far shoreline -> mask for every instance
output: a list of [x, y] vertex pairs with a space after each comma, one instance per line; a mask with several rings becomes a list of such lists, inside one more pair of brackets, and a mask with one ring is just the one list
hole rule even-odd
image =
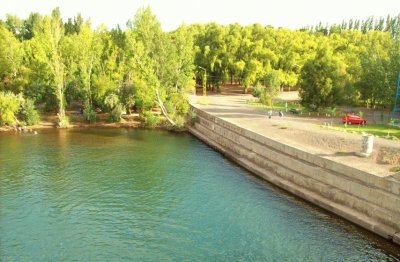
[[161, 130], [179, 132], [185, 132], [187, 131], [186, 127], [179, 129], [175, 129], [168, 126], [163, 122], [154, 127], [146, 127], [142, 121], [138, 120], [124, 120], [120, 122], [111, 122], [101, 121], [94, 123], [87, 123], [80, 121], [70, 124], [64, 128], [57, 127], [57, 124], [54, 122], [42, 121], [36, 125], [19, 127], [15, 126], [0, 126], [0, 134], [3, 133], [15, 132], [16, 133], [28, 133], [37, 132], [41, 130], [58, 130], [81, 129], [90, 129], [94, 128], [103, 129], [116, 129], [120, 128], [137, 129], [142, 129]]

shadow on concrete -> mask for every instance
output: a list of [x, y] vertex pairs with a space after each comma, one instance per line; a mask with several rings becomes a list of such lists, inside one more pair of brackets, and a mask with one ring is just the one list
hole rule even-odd
[[220, 104], [210, 103], [206, 104], [209, 106], [220, 107], [227, 107], [232, 108], [230, 107], [237, 108], [243, 108], [243, 106], [235, 105], [230, 105], [230, 104], [225, 106]]
[[220, 113], [222, 114], [214, 114], [218, 116], [218, 117], [225, 118], [252, 118], [257, 119], [255, 118], [262, 119], [268, 118], [264, 115], [254, 114], [233, 114], [235, 113], [230, 114], [226, 114]]
[[333, 154], [317, 154], [318, 156], [325, 157], [337, 157], [348, 156], [352, 156], [361, 157], [355, 152], [337, 152]]

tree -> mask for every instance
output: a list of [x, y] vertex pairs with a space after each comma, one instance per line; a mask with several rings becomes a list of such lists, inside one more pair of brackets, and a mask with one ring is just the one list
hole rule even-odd
[[386, 106], [391, 106], [394, 93], [394, 88], [395, 84], [389, 82], [390, 73], [393, 69], [391, 67], [389, 54], [392, 44], [388, 33], [370, 31], [365, 37], [366, 47], [360, 56], [361, 68], [361, 72], [359, 81], [356, 84], [366, 105], [369, 105], [373, 107], [377, 104], [382, 104]]
[[33, 43], [35, 55], [34, 56], [38, 63], [41, 64], [43, 69], [50, 71], [50, 77], [52, 92], [57, 101], [58, 108], [59, 126], [64, 127], [69, 124], [65, 114], [65, 109], [66, 103], [64, 95], [65, 87], [65, 75], [66, 71], [64, 61], [64, 54], [62, 52], [62, 47], [64, 36], [64, 29], [60, 14], [59, 9], [54, 9], [51, 16], [45, 16], [35, 34], [37, 36], [33, 39]]
[[105, 111], [113, 111], [117, 115], [124, 110], [112, 110], [107, 104], [110, 96], [129, 112], [133, 107], [142, 113], [158, 106], [170, 122], [180, 122], [188, 107], [186, 93], [193, 89], [195, 76], [198, 83], [202, 79], [207, 88], [218, 88], [222, 83], [235, 81], [246, 88], [266, 86], [263, 100], [271, 102], [277, 84], [268, 84], [269, 78], [277, 80], [281, 87], [296, 87], [300, 84], [304, 105], [317, 109], [341, 103], [356, 105], [360, 99], [372, 106], [389, 106], [393, 103], [394, 87], [400, 64], [399, 54], [400, 16], [375, 19], [371, 17], [364, 20], [352, 20], [330, 25], [320, 24], [298, 30], [278, 29], [258, 24], [247, 26], [233, 24], [225, 26], [214, 23], [182, 26], [170, 32], [163, 32], [160, 23], [149, 8], [142, 8], [137, 12], [125, 31], [118, 26], [110, 30], [102, 25], [93, 30], [80, 14], [63, 24], [58, 8], [49, 16], [43, 16], [32, 12], [26, 20], [9, 14], [4, 21], [0, 21], [0, 91], [10, 91], [16, 94], [20, 93], [37, 104], [45, 103], [45, 109], [57, 110], [61, 120], [65, 118], [65, 108], [73, 102], [85, 104], [85, 116], [95, 116], [94, 107], [100, 107]]
[[126, 52], [127, 60], [127, 70], [126, 74], [134, 89], [136, 106], [142, 111], [148, 111], [155, 105], [156, 97], [156, 89], [159, 89], [160, 83], [157, 74], [161, 74], [162, 62], [160, 54], [162, 33], [161, 26], [149, 8], [138, 10], [133, 21], [128, 23], [129, 29], [126, 34], [127, 48]]
[[174, 32], [167, 34], [162, 32], [160, 24], [152, 13], [150, 9], [146, 8], [138, 11], [133, 22], [129, 22], [130, 30], [126, 33], [127, 49], [127, 74], [134, 87], [136, 104], [142, 111], [148, 110], [156, 103], [161, 109], [163, 114], [173, 126], [175, 125], [174, 116], [171, 116], [164, 104], [169, 99], [176, 98], [176, 94], [183, 94], [192, 83], [193, 69], [193, 41], [189, 31], [183, 25]]
[[10, 92], [0, 92], [0, 126], [3, 125], [7, 124], [11, 126], [15, 124], [16, 122], [16, 116], [15, 116], [19, 109], [20, 104], [20, 100], [18, 96]]
[[68, 18], [68, 21], [64, 24], [65, 32], [66, 35], [77, 34], [79, 34], [82, 26], [84, 24], [84, 20], [80, 13], [73, 19], [73, 22], [71, 18]]
[[101, 42], [98, 35], [92, 31], [88, 22], [87, 22], [79, 26], [78, 33], [67, 37], [65, 44], [66, 48], [63, 50], [65, 54], [69, 54], [66, 60], [69, 69], [67, 74], [68, 78], [66, 82], [70, 81], [75, 82], [78, 88], [78, 93], [81, 99], [83, 100], [85, 109], [85, 118], [89, 121], [93, 121], [96, 119], [92, 119], [95, 114], [93, 108], [93, 95], [92, 93], [93, 77], [96, 67], [98, 67], [100, 63], [101, 51]]
[[328, 107], [334, 107], [340, 100], [343, 87], [343, 82], [342, 78], [344, 74], [338, 61], [333, 57], [333, 53], [331, 49], [328, 45], [322, 44], [318, 49], [315, 58], [307, 61], [301, 71], [300, 78], [300, 87], [301, 85], [300, 94], [302, 105], [311, 109], [319, 110]]
[[[113, 37], [105, 26], [101, 26], [96, 29], [94, 36], [95, 46], [97, 46], [94, 50], [98, 49], [99, 54], [95, 57], [92, 77], [91, 94], [92, 92], [93, 103], [105, 110], [108, 110], [104, 103], [106, 97], [111, 94], [118, 94], [120, 89], [124, 82], [124, 70], [126, 70], [126, 62], [122, 51], [114, 41]], [[128, 53], [128, 49], [126, 49], [124, 53]]]
[[38, 27], [40, 23], [42, 20], [42, 16], [38, 13], [31, 13], [28, 18], [29, 19], [24, 20], [24, 25], [23, 34], [22, 36], [23, 40], [28, 40], [33, 38], [34, 36], [34, 32], [38, 30]]
[[273, 106], [273, 99], [279, 94], [280, 88], [281, 83], [278, 76], [275, 72], [273, 72], [266, 75], [265, 80], [265, 86], [264, 91], [261, 95], [260, 97], [260, 101], [264, 104], [268, 106]]
[[22, 44], [17, 40], [13, 34], [0, 24], [0, 90], [11, 90], [17, 92], [22, 91], [18, 85], [18, 81], [15, 81], [18, 79], [21, 67], [22, 66], [23, 54]]
[[24, 31], [24, 25], [23, 20], [19, 19], [17, 16], [13, 15], [7, 14], [5, 23], [6, 27], [10, 32], [14, 34], [15, 37], [21, 39], [23, 35]]
[[170, 87], [168, 93], [184, 93], [188, 91], [192, 91], [194, 86], [193, 80], [194, 76], [193, 72], [195, 67], [194, 66], [194, 48], [193, 36], [188, 27], [183, 24], [178, 29], [173, 32], [169, 34], [170, 41], [171, 42], [167, 44], [170, 49], [169, 54], [169, 62], [172, 66], [170, 73], [171, 79]]

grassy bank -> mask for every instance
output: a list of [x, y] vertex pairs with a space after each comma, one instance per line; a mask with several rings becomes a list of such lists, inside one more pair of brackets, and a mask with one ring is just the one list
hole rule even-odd
[[376, 124], [369, 124], [364, 126], [360, 125], [347, 125], [347, 127], [344, 125], [340, 125], [331, 127], [331, 129], [338, 131], [345, 132], [361, 134], [364, 133], [372, 134], [376, 137], [380, 137], [388, 139], [396, 140], [400, 140], [400, 128], [388, 125]]

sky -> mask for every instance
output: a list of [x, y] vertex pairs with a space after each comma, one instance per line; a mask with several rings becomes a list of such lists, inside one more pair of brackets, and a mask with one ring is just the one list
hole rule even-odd
[[339, 23], [343, 20], [356, 19], [365, 19], [372, 15], [376, 17], [385, 17], [389, 14], [394, 16], [400, 14], [400, 0], [294, 0], [277, 0], [273, 1], [265, 0], [204, 0], [198, 1], [190, 0], [60, 0], [0, 0], [0, 19], [5, 19], [7, 12], [22, 18], [27, 18], [30, 12], [38, 12], [42, 14], [50, 14], [52, 9], [59, 7], [64, 20], [74, 17], [80, 12], [85, 19], [89, 18], [94, 28], [103, 23], [109, 28], [115, 27], [119, 24], [124, 29], [128, 20], [133, 18], [136, 11], [141, 7], [149, 6], [160, 22], [162, 27], [166, 31], [172, 30], [183, 24], [216, 22], [224, 25], [237, 22], [244, 26], [256, 23], [278, 27], [297, 29], [310, 25], [315, 25], [320, 22], [332, 24]]

